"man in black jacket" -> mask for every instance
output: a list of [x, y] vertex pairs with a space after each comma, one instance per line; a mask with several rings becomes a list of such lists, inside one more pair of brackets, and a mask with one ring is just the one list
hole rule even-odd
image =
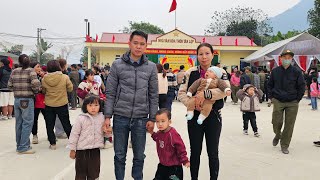
[[240, 80], [240, 89], [242, 89], [244, 85], [249, 84], [251, 84], [251, 80], [249, 76], [247, 74], [249, 68], [250, 70], [250, 67], [246, 67], [245, 69], [244, 67], [244, 73], [241, 75]]
[[[274, 105], [272, 119], [273, 128], [275, 135], [273, 142], [273, 146], [276, 146], [279, 142], [280, 139], [281, 149], [284, 154], [289, 154], [288, 148], [291, 140], [295, 122], [298, 110], [299, 103], [303, 96], [305, 91], [305, 81], [303, 77], [302, 72], [297, 68], [292, 66], [291, 64], [294, 54], [294, 53], [289, 50], [285, 50], [281, 55], [282, 66], [277, 67], [272, 71], [268, 85], [268, 89], [269, 97], [272, 101]], [[283, 124], [283, 115], [285, 111], [284, 129], [282, 133], [281, 131]]]

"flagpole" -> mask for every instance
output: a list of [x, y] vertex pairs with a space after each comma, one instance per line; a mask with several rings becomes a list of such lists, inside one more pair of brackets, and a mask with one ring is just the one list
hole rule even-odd
[[176, 25], [177, 17], [176, 15], [177, 13], [176, 14], [177, 10], [175, 10], [175, 29], [177, 29], [177, 23]]

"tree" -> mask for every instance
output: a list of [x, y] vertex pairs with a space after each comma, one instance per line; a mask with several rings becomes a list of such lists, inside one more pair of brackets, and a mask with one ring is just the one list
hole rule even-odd
[[0, 42], [0, 46], [1, 46], [3, 51], [9, 53], [14, 54], [18, 56], [20, 56], [22, 53], [23, 49], [23, 45], [17, 45], [11, 46], [9, 49], [8, 47], [4, 45]]
[[265, 36], [261, 37], [264, 43], [264, 44], [268, 44], [284, 40], [295, 36], [300, 34], [302, 32], [295, 30], [291, 30], [293, 31], [287, 31], [289, 32], [285, 33], [284, 34], [279, 31], [278, 31], [276, 35], [270, 36]]
[[9, 53], [14, 54], [18, 56], [20, 56], [22, 53], [23, 49], [23, 45], [15, 45], [11, 47], [10, 50], [6, 51]]
[[163, 29], [155, 25], [151, 24], [148, 22], [135, 22], [129, 21], [129, 27], [125, 27], [121, 30], [118, 31], [125, 33], [130, 33], [136, 30], [139, 30], [144, 32], [148, 34], [164, 34], [164, 33]]
[[[81, 56], [80, 61], [82, 63], [88, 63], [88, 49], [86, 46], [83, 50], [83, 53], [81, 54], [82, 58]], [[91, 56], [91, 63], [93, 63], [93, 65], [96, 61], [96, 56], [92, 51]]]
[[308, 21], [310, 25], [309, 30], [308, 30], [310, 34], [314, 35], [316, 37], [320, 38], [320, 0], [315, 0], [314, 4], [314, 8], [309, 10], [308, 13]]
[[253, 38], [255, 43], [258, 45], [263, 45], [261, 39], [260, 35], [257, 33], [258, 23], [256, 20], [252, 19], [248, 20], [247, 20], [240, 22], [232, 21], [227, 27], [226, 34], [224, 35], [231, 36], [246, 36], [250, 38]]
[[256, 10], [250, 7], [244, 7], [246, 8], [239, 7], [235, 7], [237, 8], [232, 8], [226, 11], [215, 11], [212, 17], [212, 21], [208, 29], [205, 30], [206, 34], [217, 35], [227, 35], [227, 36], [231, 35], [235, 36], [237, 35], [246, 36], [250, 38], [254, 38], [255, 44], [260, 44], [260, 37], [266, 34], [272, 33], [272, 28], [269, 23], [268, 15], [264, 13], [260, 8]]
[[[41, 37], [39, 44], [40, 42], [39, 50], [40, 48], [40, 64], [47, 64], [47, 62], [54, 59], [54, 55], [49, 53], [47, 53], [45, 52], [53, 46], [51, 43], [49, 43], [42, 38]], [[37, 55], [38, 53], [39, 52], [35, 51], [30, 55], [30, 57], [32, 60], [36, 60], [37, 59]]]

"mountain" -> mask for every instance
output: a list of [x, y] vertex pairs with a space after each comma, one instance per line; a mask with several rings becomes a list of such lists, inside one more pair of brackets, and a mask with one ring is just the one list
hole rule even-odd
[[276, 16], [271, 18], [271, 25], [273, 28], [274, 34], [275, 34], [279, 31], [283, 33], [286, 33], [287, 31], [294, 30], [301, 30], [299, 31], [307, 30], [309, 26], [307, 19], [308, 11], [314, 7], [314, 0], [301, 0], [298, 4], [282, 13]]

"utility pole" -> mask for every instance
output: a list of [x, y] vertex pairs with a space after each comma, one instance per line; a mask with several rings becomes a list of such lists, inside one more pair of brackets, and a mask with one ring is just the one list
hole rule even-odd
[[40, 59], [41, 61], [41, 56], [40, 58], [41, 54], [41, 46], [40, 48], [41, 44], [40, 42], [41, 38], [41, 31], [46, 30], [47, 29], [37, 28], [37, 60], [41, 65]]

